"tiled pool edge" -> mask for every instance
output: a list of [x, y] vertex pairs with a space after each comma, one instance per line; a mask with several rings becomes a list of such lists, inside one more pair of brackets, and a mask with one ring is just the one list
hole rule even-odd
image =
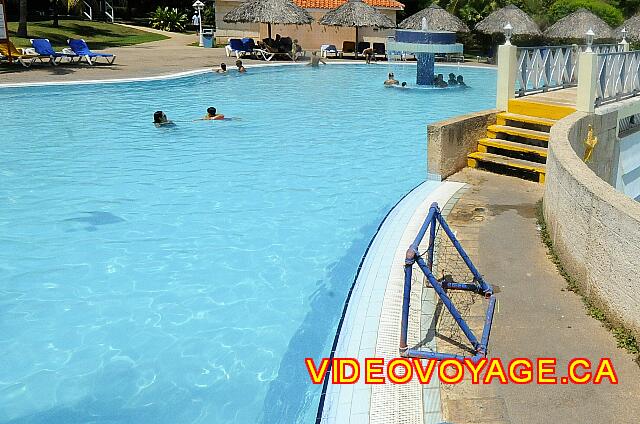
[[[373, 240], [364, 259], [351, 295], [335, 350], [335, 357], [353, 357], [363, 360], [367, 357], [381, 357], [387, 360], [398, 356], [399, 325], [402, 300], [404, 258], [406, 250], [420, 227], [431, 203], [437, 202], [443, 207], [463, 187], [464, 183], [444, 182], [432, 190], [432, 182], [425, 182], [404, 197], [389, 213]], [[390, 423], [394, 422], [419, 423], [435, 423], [441, 421], [439, 382], [435, 381], [426, 388], [417, 383], [401, 385], [366, 385], [361, 381], [354, 385], [328, 385], [322, 408], [322, 423]], [[413, 332], [409, 336], [411, 342], [418, 342], [420, 330], [422, 286], [416, 284], [412, 294], [413, 305], [418, 306], [412, 309]], [[423, 403], [423, 390], [429, 390], [429, 399]]]

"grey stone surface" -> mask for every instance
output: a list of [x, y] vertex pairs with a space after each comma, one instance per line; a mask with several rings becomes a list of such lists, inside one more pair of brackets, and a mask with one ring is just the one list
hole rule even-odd
[[460, 116], [428, 125], [427, 130], [427, 137], [428, 173], [440, 175], [444, 179], [467, 166], [467, 155], [477, 150], [478, 139], [486, 136], [486, 129], [488, 125], [495, 124], [497, 114], [501, 111], [493, 109]]
[[[544, 203], [545, 215], [556, 250], [569, 273], [581, 284], [589, 295], [613, 317], [631, 328], [640, 336], [640, 203], [615, 190], [608, 182], [615, 177], [613, 163], [617, 162], [615, 120], [607, 116], [589, 115], [577, 112], [560, 121], [552, 127], [545, 188]], [[583, 141], [590, 122], [598, 132], [599, 143], [594, 150], [593, 161], [588, 167], [582, 160], [584, 149]]]
[[[584, 357], [597, 364], [600, 358], [607, 357], [612, 360], [620, 382], [615, 386], [606, 381], [599, 385], [540, 385], [536, 384], [522, 385], [507, 384], [473, 385], [468, 381], [448, 387], [445, 401], [446, 421], [458, 424], [536, 424], [637, 423], [640, 412], [640, 369], [633, 361], [633, 356], [618, 348], [612, 335], [596, 320], [588, 316], [579, 297], [565, 289], [566, 283], [548, 257], [536, 225], [536, 204], [546, 188], [539, 184], [475, 169], [467, 168], [449, 179], [468, 183], [470, 188], [452, 210], [452, 215], [471, 218], [462, 228], [459, 221], [453, 228], [459, 234], [468, 234], [471, 225], [477, 230], [478, 249], [469, 248], [466, 242], [462, 243], [485, 279], [500, 290], [489, 345], [489, 357], [500, 357], [504, 364], [517, 357], [557, 357], [557, 377], [566, 376], [566, 365], [571, 358]], [[578, 235], [569, 237], [569, 241], [580, 241]], [[619, 283], [611, 279], [610, 287]]]

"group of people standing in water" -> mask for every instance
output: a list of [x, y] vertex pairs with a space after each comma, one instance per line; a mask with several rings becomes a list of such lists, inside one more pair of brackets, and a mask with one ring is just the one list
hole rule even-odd
[[[445, 88], [450, 86], [454, 86], [467, 87], [467, 86], [462, 75], [457, 76], [453, 73], [449, 73], [449, 81], [444, 81], [443, 74], [438, 74], [434, 76], [433, 86], [440, 88]], [[400, 83], [395, 77], [394, 73], [392, 72], [388, 74], [388, 79], [384, 81], [384, 86], [396, 86], [400, 85], [403, 89], [407, 87], [407, 83], [405, 82]]]

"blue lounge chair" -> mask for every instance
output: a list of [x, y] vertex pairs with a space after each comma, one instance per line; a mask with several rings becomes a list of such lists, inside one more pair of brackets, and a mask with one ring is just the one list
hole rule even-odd
[[71, 62], [73, 62], [73, 59], [78, 56], [59, 52], [55, 52], [49, 40], [47, 39], [31, 39], [30, 41], [34, 49], [41, 59], [47, 57], [50, 59], [50, 63], [54, 65], [58, 64], [57, 60], [61, 61], [66, 58]]
[[104, 58], [108, 64], [112, 64], [115, 60], [116, 56], [112, 54], [104, 53], [96, 53], [91, 51], [86, 43], [83, 39], [68, 39], [67, 41], [74, 54], [79, 57], [79, 63], [84, 58], [89, 65], [93, 65], [94, 61], [96, 63], [98, 58]]
[[338, 57], [340, 55], [341, 57], [342, 51], [338, 50], [336, 46], [332, 44], [324, 44], [322, 45], [321, 46], [321, 57], [325, 57], [325, 58], [330, 54], [334, 55], [334, 57]]
[[242, 39], [229, 39], [229, 44], [225, 48], [227, 56], [229, 56], [234, 53], [236, 57], [239, 58], [247, 54], [252, 52], [247, 50], [245, 46]]

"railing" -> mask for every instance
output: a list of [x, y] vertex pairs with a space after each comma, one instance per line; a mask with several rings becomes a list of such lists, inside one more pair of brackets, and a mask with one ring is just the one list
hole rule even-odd
[[[578, 55], [587, 49], [587, 45], [570, 45], [566, 46], [546, 46], [518, 48], [516, 81], [517, 85], [516, 92], [518, 96], [523, 96], [536, 93], [576, 86], [577, 85]], [[597, 54], [607, 54], [623, 51], [624, 47], [622, 44], [600, 44], [591, 46], [593, 52]]]
[[577, 85], [577, 62], [579, 46], [551, 46], [518, 48], [517, 71], [516, 80], [517, 84], [516, 93], [520, 96]]
[[597, 106], [635, 96], [640, 93], [640, 51], [608, 53], [598, 54], [597, 67], [596, 94], [595, 106]]
[[109, 18], [112, 23], [115, 21], [114, 16], [115, 18], [114, 10], [111, 4], [110, 3], [105, 1], [105, 15]]
[[[83, 0], [83, 4], [82, 13], [87, 19], [92, 20], [92, 9], [90, 5], [85, 1]], [[88, 13], [87, 11], [88, 9]]]

